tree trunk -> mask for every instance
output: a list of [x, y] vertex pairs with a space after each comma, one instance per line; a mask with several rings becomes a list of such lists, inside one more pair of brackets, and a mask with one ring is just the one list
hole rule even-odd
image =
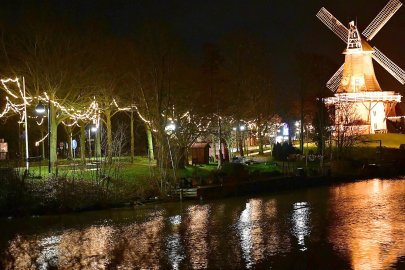
[[259, 128], [258, 132], [259, 146], [259, 154], [263, 155], [264, 153], [264, 140], [262, 132], [263, 131]]
[[[45, 141], [44, 139], [41, 143], [42, 153], [42, 159], [45, 159]], [[44, 136], [43, 133], [44, 133], [41, 127], [41, 138], [45, 137]]]
[[240, 132], [240, 124], [237, 128], [237, 135], [238, 139], [239, 151], [240, 156], [244, 157], [244, 148], [243, 148], [245, 137], [244, 139], [243, 132]]
[[216, 136], [212, 135], [212, 145], [213, 149], [212, 147], [213, 151], [213, 162], [216, 162], [217, 161], [216, 154], [216, 144], [215, 137]]
[[72, 159], [73, 159], [73, 155], [72, 140], [73, 140], [72, 136], [72, 132], [70, 130], [69, 139], [69, 154]]
[[150, 128], [147, 124], [146, 126], [147, 138], [148, 148], [148, 152], [149, 158], [150, 160], [154, 160], [154, 155], [153, 140], [152, 133]]
[[96, 158], [100, 158], [101, 156], [101, 132], [100, 127], [101, 127], [100, 125], [96, 132], [95, 137], [95, 152]]
[[86, 134], [85, 133], [85, 127], [83, 122], [80, 127], [80, 155], [81, 161], [84, 165], [85, 161], [85, 147], [86, 149], [85, 142], [85, 138]]
[[135, 154], [134, 152], [135, 148], [134, 128], [134, 120], [133, 111], [131, 111], [130, 116], [130, 129], [131, 141], [130, 145], [131, 157], [131, 163], [135, 162], [134, 161]]
[[304, 116], [303, 101], [303, 97], [301, 94], [301, 98], [300, 107], [301, 107], [300, 112], [300, 149], [302, 156], [304, 153]]
[[258, 120], [257, 126], [258, 130], [257, 130], [259, 145], [259, 154], [262, 155], [264, 154], [264, 150], [263, 143], [264, 145], [263, 133], [263, 129], [261, 121], [261, 115], [259, 115]]
[[73, 158], [72, 143], [72, 127], [70, 126], [64, 126], [65, 131], [68, 138], [67, 143], [67, 150], [66, 152], [67, 158]]
[[108, 163], [112, 163], [112, 136], [111, 117], [111, 111], [108, 107], [108, 109], [106, 109], [104, 113], [106, 117], [106, 121], [107, 137], [107, 157]]
[[57, 131], [58, 123], [56, 117], [56, 111], [53, 105], [51, 105], [50, 112], [50, 139], [50, 151], [49, 155], [51, 166], [51, 167], [55, 167], [55, 163], [57, 162]]
[[222, 150], [222, 145], [221, 141], [222, 133], [221, 123], [221, 119], [218, 115], [218, 128], [219, 142], [219, 146], [218, 163], [218, 168], [219, 170], [222, 166], [223, 157]]

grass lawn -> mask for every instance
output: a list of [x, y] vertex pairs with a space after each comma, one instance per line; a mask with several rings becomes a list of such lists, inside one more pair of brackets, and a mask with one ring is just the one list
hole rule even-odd
[[[147, 157], [137, 156], [132, 164], [129, 157], [121, 157], [119, 160], [116, 158], [113, 166], [105, 166], [102, 162], [96, 163], [94, 159], [86, 159], [87, 165], [82, 167], [79, 159], [71, 160], [58, 160], [58, 175], [64, 177], [71, 177], [90, 180], [95, 179], [99, 176], [97, 172], [110, 177], [126, 181], [135, 181], [152, 177], [157, 172], [156, 161], [149, 161]], [[207, 177], [209, 174], [217, 169], [217, 163], [212, 163], [205, 165], [187, 166], [183, 169], [177, 169], [176, 174], [177, 178]], [[382, 147], [399, 149], [400, 144], [405, 144], [405, 134], [374, 134], [365, 136], [363, 140], [382, 140]], [[375, 148], [379, 146], [379, 141], [367, 143], [360, 143], [352, 149], [353, 155], [359, 158], [379, 158]], [[246, 167], [250, 173], [267, 173], [279, 170], [277, 166], [262, 163], [258, 164], [252, 164]], [[42, 161], [41, 163], [37, 162], [32, 163], [30, 169], [31, 176], [47, 176], [47, 161]], [[263, 155], [264, 160], [270, 160], [270, 152]], [[295, 166], [301, 166], [300, 162], [296, 162]], [[309, 144], [309, 150], [315, 145]], [[20, 168], [22, 174], [25, 168]]]
[[[64, 177], [68, 177], [92, 180], [97, 179], [97, 166], [100, 174], [127, 181], [135, 181], [141, 179], [152, 177], [154, 173], [157, 173], [156, 161], [149, 162], [148, 158], [146, 157], [137, 156], [132, 164], [128, 157], [121, 158], [119, 163], [116, 159], [114, 165], [107, 169], [107, 166], [101, 165], [96, 165], [93, 160], [88, 160], [86, 166], [80, 165], [79, 160], [59, 160], [58, 175]], [[187, 166], [183, 169], [176, 170], [176, 174], [177, 178], [207, 177], [213, 171], [217, 170], [217, 163], [211, 163], [209, 164], [191, 166]], [[277, 166], [263, 163], [256, 163], [245, 167], [251, 173], [266, 173], [278, 170]], [[30, 175], [35, 176], [46, 176], [48, 168], [46, 160], [41, 163], [42, 164], [36, 163], [31, 164], [30, 171]], [[20, 168], [20, 172], [23, 174], [24, 168]]]
[[217, 169], [217, 163], [209, 163], [211, 164], [207, 164], [192, 166], [187, 166], [183, 169], [179, 169], [177, 172], [177, 176], [180, 177], [184, 177], [188, 178], [191, 177], [206, 177], [213, 171]]
[[[58, 175], [64, 177], [73, 177], [92, 180], [97, 178], [97, 171], [103, 175], [105, 175], [124, 180], [131, 180], [142, 177], [142, 178], [150, 176], [155, 169], [156, 171], [156, 162], [154, 161], [149, 162], [148, 158], [137, 156], [132, 164], [129, 157], [120, 158], [118, 162], [117, 158], [112, 166], [107, 166], [102, 162], [96, 163], [94, 159], [86, 159], [86, 166], [81, 165], [79, 159], [73, 160], [58, 160]], [[35, 176], [46, 176], [48, 173], [47, 161], [43, 161], [42, 163], [32, 163], [30, 169], [30, 175]], [[24, 173], [24, 168], [20, 168], [20, 172]], [[55, 173], [55, 168], [52, 172]]]
[[252, 164], [248, 166], [247, 167], [249, 171], [249, 173], [269, 173], [277, 171], [280, 171], [279, 166], [274, 162], [270, 163], [264, 163]]
[[[386, 133], [388, 134], [373, 134], [364, 136], [364, 140], [381, 140], [382, 145], [383, 147], [392, 148], [399, 148], [400, 144], [405, 144], [405, 134]], [[378, 147], [380, 142], [376, 141], [375, 142], [363, 143], [358, 144], [358, 146], [369, 147]]]

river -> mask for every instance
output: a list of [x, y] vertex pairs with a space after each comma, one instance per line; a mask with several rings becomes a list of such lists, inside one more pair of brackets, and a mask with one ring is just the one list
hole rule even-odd
[[202, 202], [191, 201], [144, 205], [135, 207], [53, 216], [0, 219], [0, 269], [211, 269], [396, 269], [405, 268], [405, 178], [391, 180], [373, 179], [350, 183], [247, 197], [238, 197]]

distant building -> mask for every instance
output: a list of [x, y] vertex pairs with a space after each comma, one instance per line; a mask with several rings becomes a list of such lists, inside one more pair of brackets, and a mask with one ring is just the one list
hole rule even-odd
[[209, 164], [209, 153], [210, 147], [209, 143], [204, 142], [200, 142], [198, 143], [194, 143], [191, 147], [192, 164], [194, 165], [197, 164]]
[[334, 96], [324, 100], [326, 105], [334, 108], [335, 128], [351, 126], [350, 127], [358, 133], [362, 134], [387, 133], [387, 118], [396, 116], [395, 105], [400, 102], [402, 96], [392, 91], [382, 91], [374, 72], [373, 59], [383, 67], [401, 83], [405, 84], [405, 72], [375, 47], [371, 47], [365, 40], [366, 38], [369, 42], [399, 8], [402, 4], [398, 1], [390, 1], [363, 32], [365, 39], [361, 37], [356, 25], [353, 20], [349, 24], [349, 28], [347, 28], [334, 17], [323, 7], [316, 16], [330, 29], [348, 45], [343, 53], [345, 56], [345, 62], [327, 83], [327, 87], [335, 92]]

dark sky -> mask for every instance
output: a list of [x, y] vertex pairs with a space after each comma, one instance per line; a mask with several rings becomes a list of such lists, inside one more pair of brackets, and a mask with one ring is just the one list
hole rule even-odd
[[[315, 17], [318, 10], [323, 6], [327, 9], [343, 23], [347, 24], [350, 20], [357, 20], [360, 31], [364, 29], [385, 5], [389, 0], [345, 0], [341, 1], [331, 0], [305, 0], [289, 1], [285, 0], [269, 1], [262, 0], [244, 1], [238, 0], [226, 1], [192, 0], [177, 1], [139, 0], [83, 0], [79, 1], [69, 0], [46, 1], [53, 12], [69, 17], [74, 21], [81, 22], [89, 20], [101, 21], [108, 26], [116, 34], [121, 36], [130, 35], [135, 35], [144, 20], [157, 20], [164, 21], [179, 34], [190, 50], [198, 54], [204, 42], [215, 42], [221, 37], [231, 32], [244, 31], [251, 32], [268, 41], [270, 49], [275, 54], [275, 63], [278, 67], [280, 76], [286, 76], [290, 71], [289, 67], [293, 61], [297, 50], [322, 54], [336, 63], [336, 70], [343, 62], [344, 58], [341, 53], [346, 45]], [[370, 44], [377, 47], [400, 67], [405, 69], [405, 57], [403, 51], [405, 40], [404, 36], [405, 18], [405, 7], [403, 6], [375, 37]], [[22, 10], [40, 8], [44, 5], [45, 1], [12, 1], [2, 5], [2, 13], [8, 15], [10, 19], [17, 19]], [[376, 73], [383, 90], [393, 90], [405, 95], [405, 88], [384, 70], [375, 64]]]

